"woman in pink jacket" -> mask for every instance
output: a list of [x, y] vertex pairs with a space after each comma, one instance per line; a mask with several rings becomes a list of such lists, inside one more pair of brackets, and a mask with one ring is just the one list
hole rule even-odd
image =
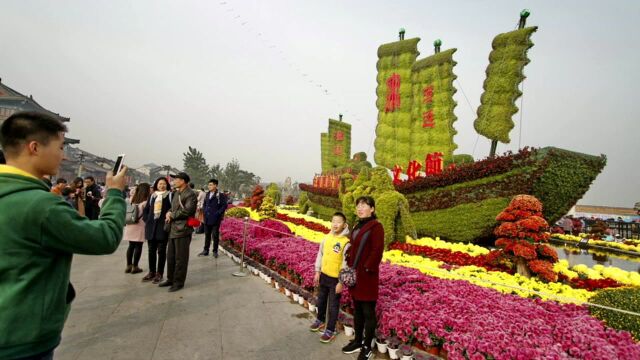
[[142, 183], [136, 186], [134, 193], [131, 198], [126, 200], [138, 208], [138, 222], [136, 223], [126, 225], [124, 231], [123, 240], [129, 241], [129, 246], [126, 255], [127, 266], [124, 272], [134, 274], [143, 272], [138, 266], [142, 251], [143, 244], [145, 240], [145, 222], [142, 220], [144, 207], [149, 198], [151, 190], [149, 183]]

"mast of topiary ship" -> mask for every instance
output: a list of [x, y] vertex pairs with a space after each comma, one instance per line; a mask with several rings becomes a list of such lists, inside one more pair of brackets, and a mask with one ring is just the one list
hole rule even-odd
[[497, 142], [510, 143], [509, 133], [515, 127], [511, 117], [518, 112], [518, 108], [514, 103], [523, 93], [517, 88], [524, 79], [523, 69], [530, 61], [527, 56], [527, 52], [533, 45], [530, 39], [531, 35], [536, 31], [538, 27], [525, 27], [527, 17], [531, 14], [526, 9], [521, 12], [518, 29], [513, 31], [497, 35], [492, 42], [492, 51], [489, 56], [490, 62], [486, 71], [487, 76], [483, 86], [484, 92], [481, 98], [481, 103], [477, 111], [477, 118], [474, 123], [474, 127], [477, 132], [491, 140], [491, 157], [496, 155]]

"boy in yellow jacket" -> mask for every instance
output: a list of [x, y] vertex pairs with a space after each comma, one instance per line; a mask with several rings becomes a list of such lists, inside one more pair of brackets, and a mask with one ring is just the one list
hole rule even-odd
[[[339, 273], [341, 269], [346, 268], [346, 263], [345, 254], [349, 247], [349, 231], [345, 215], [340, 212], [336, 212], [332, 217], [332, 224], [331, 233], [324, 238], [320, 245], [315, 264], [315, 285], [319, 286], [318, 303], [318, 314], [317, 318], [310, 328], [311, 331], [316, 332], [325, 329], [319, 340], [324, 343], [328, 343], [335, 339], [336, 333], [336, 324], [339, 308], [341, 293], [343, 285], [339, 282]], [[329, 317], [325, 327], [327, 308], [328, 306]]]

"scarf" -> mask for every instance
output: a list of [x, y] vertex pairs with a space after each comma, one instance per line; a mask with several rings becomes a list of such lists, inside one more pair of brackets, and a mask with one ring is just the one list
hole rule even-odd
[[155, 199], [153, 213], [154, 211], [154, 220], [155, 220], [159, 219], [161, 214], [163, 201], [164, 199], [169, 193], [168, 191], [156, 191], [154, 194]]

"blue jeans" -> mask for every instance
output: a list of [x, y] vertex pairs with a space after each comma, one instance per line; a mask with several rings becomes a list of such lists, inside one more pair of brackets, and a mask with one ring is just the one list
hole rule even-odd
[[334, 292], [339, 279], [328, 276], [321, 272], [319, 283], [318, 304], [318, 315], [317, 319], [325, 323], [327, 310], [329, 315], [326, 329], [328, 330], [335, 331], [339, 308], [341, 295]]

